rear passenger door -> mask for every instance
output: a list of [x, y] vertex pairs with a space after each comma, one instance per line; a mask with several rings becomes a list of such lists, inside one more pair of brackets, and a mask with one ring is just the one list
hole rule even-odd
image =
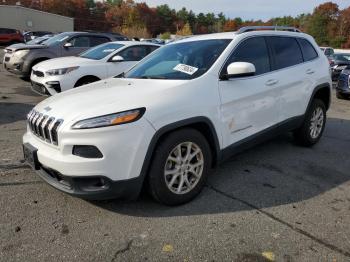
[[301, 48], [296, 38], [285, 36], [268, 36], [266, 39], [271, 50], [272, 56], [272, 68], [275, 72], [275, 76], [274, 78], [277, 82], [276, 87], [278, 87], [279, 98], [278, 101], [279, 123], [290, 119], [294, 117], [302, 115], [304, 110], [305, 100], [309, 98], [309, 91], [312, 85], [308, 76], [308, 69], [313, 70], [317, 70], [310, 68], [304, 64]]
[[110, 39], [106, 37], [100, 36], [92, 36], [88, 37], [90, 38], [90, 47], [95, 47], [95, 46], [109, 42], [110, 42]]
[[264, 37], [253, 37], [242, 41], [234, 51], [225, 64], [221, 74], [227, 74], [227, 67], [230, 63], [237, 62], [248, 62], [254, 64], [257, 72], [254, 76], [238, 77], [219, 81], [219, 89], [221, 100], [221, 113], [224, 147], [228, 146], [236, 142], [248, 137], [272, 126], [278, 122], [278, 99], [279, 95], [274, 74], [271, 71], [271, 65], [268, 47]]

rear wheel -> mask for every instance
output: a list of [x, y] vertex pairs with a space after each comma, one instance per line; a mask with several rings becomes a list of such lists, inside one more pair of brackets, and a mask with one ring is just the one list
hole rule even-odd
[[305, 116], [304, 122], [300, 128], [294, 131], [295, 139], [301, 144], [305, 146], [311, 146], [317, 143], [321, 137], [324, 130], [325, 125], [326, 121], [326, 109], [325, 105], [323, 101], [315, 98]]
[[202, 189], [211, 167], [211, 154], [210, 147], [204, 136], [196, 130], [192, 129], [183, 129], [172, 133], [162, 140], [154, 152], [154, 156], [148, 177], [149, 190], [153, 198], [159, 202], [168, 205], [178, 205], [188, 202], [198, 195]]
[[339, 99], [346, 99], [347, 97], [342, 94], [338, 92], [336, 92], [336, 97]]

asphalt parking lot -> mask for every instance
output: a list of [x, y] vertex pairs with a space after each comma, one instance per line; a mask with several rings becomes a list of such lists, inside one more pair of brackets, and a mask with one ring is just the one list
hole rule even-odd
[[329, 120], [322, 140], [314, 148], [302, 148], [294, 143], [291, 135], [286, 134], [236, 156], [216, 169], [210, 177], [203, 192], [191, 203], [177, 207], [167, 207], [154, 203], [145, 193], [135, 202], [114, 201], [90, 202], [68, 196], [43, 183], [37, 175], [22, 162], [21, 138], [25, 130], [25, 114], [43, 98], [31, 92], [29, 83], [7, 73], [0, 65], [0, 208], [0, 261], [211, 261], [287, 261], [350, 261], [350, 163], [349, 159], [350, 139], [350, 101], [333, 99], [332, 107], [328, 114]]

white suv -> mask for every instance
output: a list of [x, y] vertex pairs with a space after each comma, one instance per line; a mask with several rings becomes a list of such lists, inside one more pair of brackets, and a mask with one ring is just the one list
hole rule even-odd
[[24, 157], [44, 180], [56, 188], [73, 195], [88, 199], [127, 198], [136, 198], [142, 187], [147, 186], [152, 196], [157, 200], [168, 205], [182, 204], [194, 198], [201, 190], [212, 167], [242, 149], [282, 132], [293, 131], [298, 142], [309, 147], [319, 141], [326, 123], [326, 111], [330, 105], [331, 81], [328, 61], [311, 37], [292, 28], [262, 27], [247, 27], [234, 32], [196, 36], [161, 47], [143, 60], [122, 76], [91, 84], [50, 97], [39, 104], [28, 114], [28, 130], [23, 138]]

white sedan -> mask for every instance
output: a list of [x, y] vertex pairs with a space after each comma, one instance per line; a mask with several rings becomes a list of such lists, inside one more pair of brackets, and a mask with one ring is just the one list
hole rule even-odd
[[46, 95], [52, 95], [77, 87], [103, 79], [121, 74], [130, 68], [150, 53], [160, 47], [160, 45], [144, 42], [124, 41], [106, 43], [90, 49], [77, 56], [57, 58], [48, 60], [35, 65], [32, 70], [31, 77], [32, 88], [35, 92]]

